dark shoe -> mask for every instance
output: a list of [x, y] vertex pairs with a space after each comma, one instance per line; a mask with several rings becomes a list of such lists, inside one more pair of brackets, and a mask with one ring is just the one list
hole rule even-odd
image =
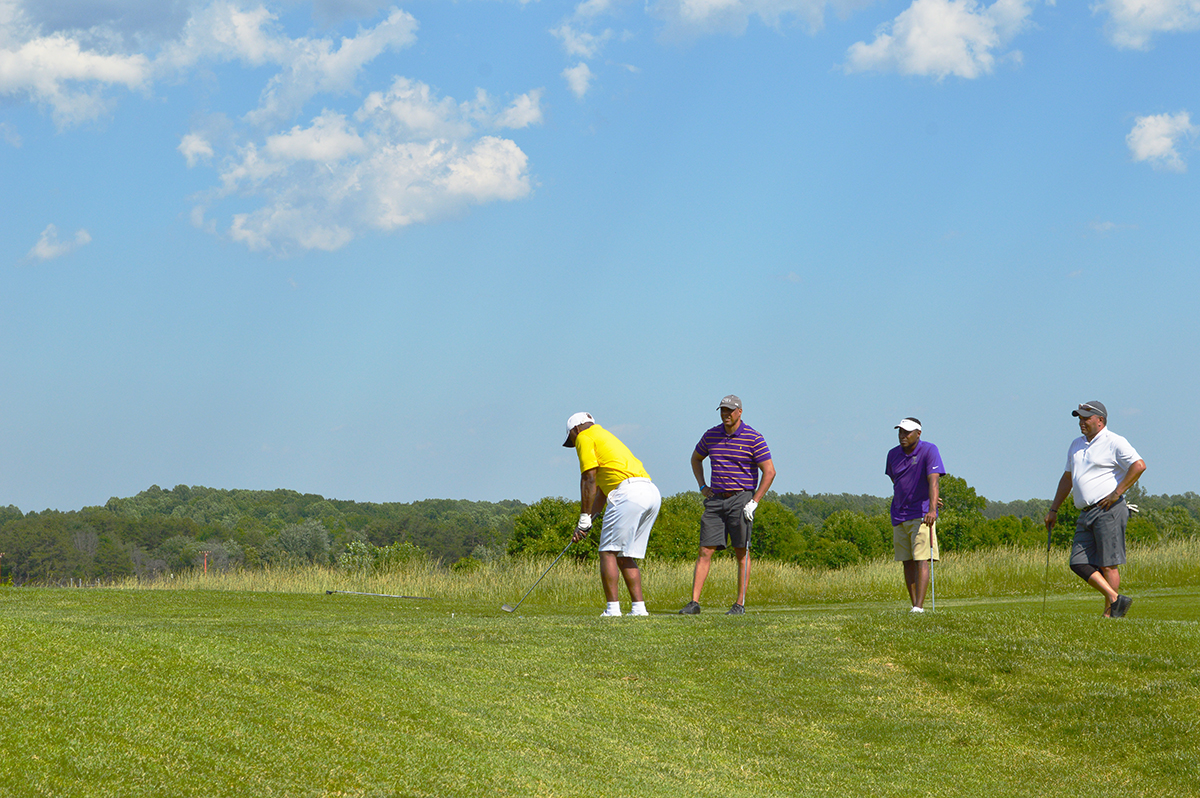
[[1112, 604], [1110, 610], [1110, 618], [1120, 618], [1125, 616], [1129, 609], [1133, 601], [1132, 597], [1124, 595], [1118, 595], [1117, 599]]
[[690, 601], [686, 606], [679, 611], [679, 614], [690, 615], [700, 614], [701, 610], [700, 604], [695, 601]]
[[736, 603], [734, 603], [731, 607], [725, 614], [728, 615], [745, 615], [745, 610], [744, 605]]

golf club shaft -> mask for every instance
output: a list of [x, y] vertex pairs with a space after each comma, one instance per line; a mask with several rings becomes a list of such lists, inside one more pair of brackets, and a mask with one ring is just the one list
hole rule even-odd
[[1044, 587], [1043, 594], [1043, 614], [1045, 613], [1046, 607], [1048, 588], [1048, 574], [1050, 562], [1050, 558], [1052, 535], [1052, 528], [1048, 528], [1046, 560], [1043, 583]]
[[553, 568], [575, 541], [571, 539], [552, 563], [526, 592], [514, 607], [509, 612], [515, 612], [527, 597], [546, 575]]
[[422, 597], [398, 595], [362, 592], [334, 590], [327, 590], [326, 595], [337, 594], [357, 595], [368, 596], [385, 597], [405, 599], [424, 600], [432, 600], [428, 597]]

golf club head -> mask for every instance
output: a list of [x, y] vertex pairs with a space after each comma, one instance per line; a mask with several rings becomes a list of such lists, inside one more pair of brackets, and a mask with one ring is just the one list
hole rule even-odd
[[515, 607], [513, 607], [507, 604], [503, 604], [501, 608], [503, 611], [511, 613], [515, 611]]
[[327, 590], [326, 593], [328, 595], [332, 595], [334, 591], [332, 590]]

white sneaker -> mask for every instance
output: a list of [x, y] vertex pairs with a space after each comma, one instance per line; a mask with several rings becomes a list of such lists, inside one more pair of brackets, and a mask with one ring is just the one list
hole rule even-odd
[[634, 607], [629, 614], [631, 616], [648, 616], [651, 614], [644, 608], [638, 608]]
[[923, 613], [925, 612], [923, 608], [915, 606], [911, 608], [910, 613]]
[[620, 617], [623, 615], [619, 610], [614, 612], [607, 609], [599, 617]]

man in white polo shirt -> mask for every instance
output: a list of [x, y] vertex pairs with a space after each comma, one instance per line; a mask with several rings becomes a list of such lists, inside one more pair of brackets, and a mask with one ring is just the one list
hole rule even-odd
[[1070, 444], [1065, 470], [1045, 520], [1048, 533], [1056, 523], [1058, 510], [1070, 492], [1080, 512], [1072, 545], [1070, 568], [1102, 594], [1105, 600], [1104, 617], [1123, 618], [1132, 603], [1132, 598], [1119, 593], [1119, 566], [1126, 562], [1125, 533], [1129, 511], [1123, 497], [1146, 469], [1146, 464], [1127, 440], [1107, 430], [1107, 410], [1101, 402], [1093, 401], [1078, 406], [1071, 414], [1078, 418], [1082, 436]]

